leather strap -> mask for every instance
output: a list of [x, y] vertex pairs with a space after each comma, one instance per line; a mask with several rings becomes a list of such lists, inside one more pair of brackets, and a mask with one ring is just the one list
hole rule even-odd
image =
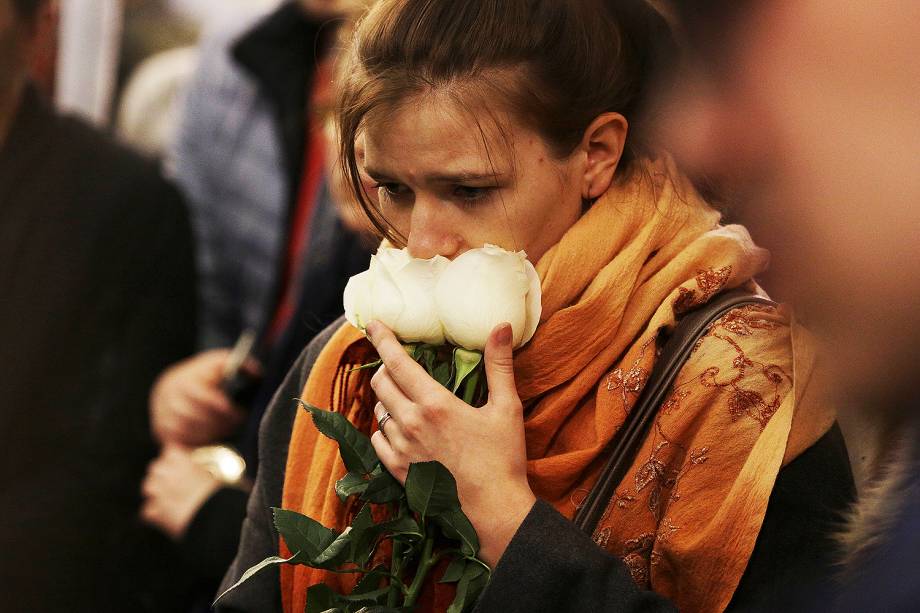
[[696, 343], [718, 319], [736, 307], [753, 304], [776, 305], [773, 301], [739, 289], [721, 294], [703, 306], [684, 315], [664, 345], [646, 384], [623, 425], [608, 445], [604, 453], [608, 458], [603, 468], [599, 479], [576, 513], [573, 523], [589, 535], [593, 534], [600, 519], [613, 496], [617, 485], [622, 481], [644, 442], [654, 418], [671, 389], [675, 378], [686, 362]]

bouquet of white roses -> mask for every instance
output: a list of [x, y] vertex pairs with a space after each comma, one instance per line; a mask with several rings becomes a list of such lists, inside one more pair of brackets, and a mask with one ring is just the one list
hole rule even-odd
[[[277, 564], [301, 564], [340, 573], [355, 573], [362, 576], [351, 594], [338, 594], [322, 583], [310, 587], [307, 594], [307, 613], [412, 611], [427, 575], [442, 558], [451, 560], [439, 582], [457, 584], [457, 594], [448, 613], [460, 613], [471, 608], [488, 580], [490, 568], [478, 558], [479, 543], [475, 530], [460, 507], [455, 479], [443, 465], [434, 461], [411, 464], [404, 487], [389, 474], [378, 459], [368, 437], [341, 415], [297, 401], [308, 410], [321, 433], [337, 441], [347, 474], [335, 484], [335, 492], [343, 503], [357, 497], [360, 508], [351, 526], [340, 532], [293, 511], [274, 509], [275, 525], [293, 555], [289, 558], [271, 557], [248, 570], [228, 592], [262, 569]], [[425, 260], [411, 258], [407, 250], [380, 247], [368, 270], [350, 279], [343, 296], [347, 321], [362, 330], [374, 319], [391, 329], [409, 353], [436, 380], [472, 406], [482, 406], [488, 396], [482, 353], [493, 328], [502, 323], [511, 323], [514, 348], [527, 343], [535, 333], [542, 312], [539, 276], [523, 252], [509, 252], [491, 245], [467, 251], [452, 261], [440, 256]], [[392, 552], [390, 565], [372, 563], [379, 546], [390, 540]], [[371, 505], [386, 505], [389, 509], [386, 520], [375, 523]], [[379, 361], [361, 368], [377, 367]]]

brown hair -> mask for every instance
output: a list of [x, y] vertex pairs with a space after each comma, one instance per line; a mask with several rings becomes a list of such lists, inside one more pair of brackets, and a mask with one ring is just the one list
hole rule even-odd
[[337, 113], [342, 162], [355, 196], [380, 234], [397, 240], [379, 210], [371, 203], [361, 183], [355, 143], [370, 113], [383, 109], [391, 109], [419, 92], [439, 87], [459, 95], [471, 91], [500, 100], [516, 119], [542, 136], [552, 152], [561, 159], [571, 154], [583, 137], [584, 131], [596, 117], [606, 112], [620, 112], [631, 124], [623, 159], [624, 167], [650, 148], [645, 126], [650, 94], [660, 67], [670, 65], [676, 56], [676, 47], [665, 19], [643, 0], [380, 0], [359, 23], [344, 60]]

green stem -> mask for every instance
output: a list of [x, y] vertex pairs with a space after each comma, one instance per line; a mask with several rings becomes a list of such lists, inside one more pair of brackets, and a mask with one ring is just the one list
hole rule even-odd
[[387, 598], [387, 607], [392, 608], [396, 607], [398, 598], [405, 589], [402, 579], [403, 569], [403, 551], [404, 543], [397, 540], [392, 540], [392, 573], [393, 579], [391, 580], [390, 587]]
[[481, 371], [478, 366], [466, 379], [463, 384], [463, 401], [472, 406], [475, 398]]
[[426, 534], [423, 549], [416, 574], [406, 596], [404, 607], [410, 607], [414, 606], [420, 594], [428, 573], [438, 560], [439, 556], [432, 556], [435, 538], [435, 531], [433, 525], [429, 525], [426, 530]]
[[[406, 589], [402, 579], [404, 569], [403, 564], [404, 543], [393, 538], [392, 543], [391, 572], [394, 578], [390, 583], [390, 588], [387, 598], [387, 607], [396, 608], [398, 598]], [[397, 509], [396, 518], [400, 517], [404, 515], [406, 511], [406, 502], [403, 498], [399, 503]]]
[[393, 580], [399, 580], [400, 578], [392, 574], [360, 566], [355, 566], [357, 567], [344, 569], [331, 569], [323, 568], [323, 572], [328, 572], [336, 574], [368, 574], [374, 572], [378, 573], [383, 577], [387, 577]]

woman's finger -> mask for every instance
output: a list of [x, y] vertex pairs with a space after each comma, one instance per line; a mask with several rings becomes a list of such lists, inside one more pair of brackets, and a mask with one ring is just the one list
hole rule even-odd
[[498, 326], [493, 330], [486, 345], [484, 354], [485, 370], [487, 378], [490, 398], [495, 404], [504, 407], [517, 407], [520, 403], [514, 376], [513, 352], [512, 343], [512, 326], [506, 323]]
[[384, 422], [383, 427], [379, 429], [387, 439], [391, 447], [395, 450], [404, 450], [408, 449], [408, 443], [396, 417], [387, 409], [383, 403], [378, 402], [374, 409], [375, 416], [379, 425], [383, 417], [386, 413], [390, 413], [391, 417]]
[[392, 378], [405, 395], [411, 400], [422, 398], [429, 389], [429, 383], [435, 383], [428, 375], [424, 368], [411, 358], [390, 330], [384, 325], [376, 321], [371, 321], [366, 328], [368, 338], [376, 349], [381, 359], [386, 366]]
[[408, 399], [392, 378], [386, 366], [383, 364], [373, 376], [371, 385], [379, 401], [382, 402], [393, 415], [404, 415], [406, 411], [414, 409], [412, 400]]
[[402, 463], [400, 457], [393, 449], [390, 443], [384, 435], [379, 430], [371, 435], [371, 442], [380, 461], [393, 477], [397, 479], [400, 483], [404, 485], [407, 476], [408, 466]]

